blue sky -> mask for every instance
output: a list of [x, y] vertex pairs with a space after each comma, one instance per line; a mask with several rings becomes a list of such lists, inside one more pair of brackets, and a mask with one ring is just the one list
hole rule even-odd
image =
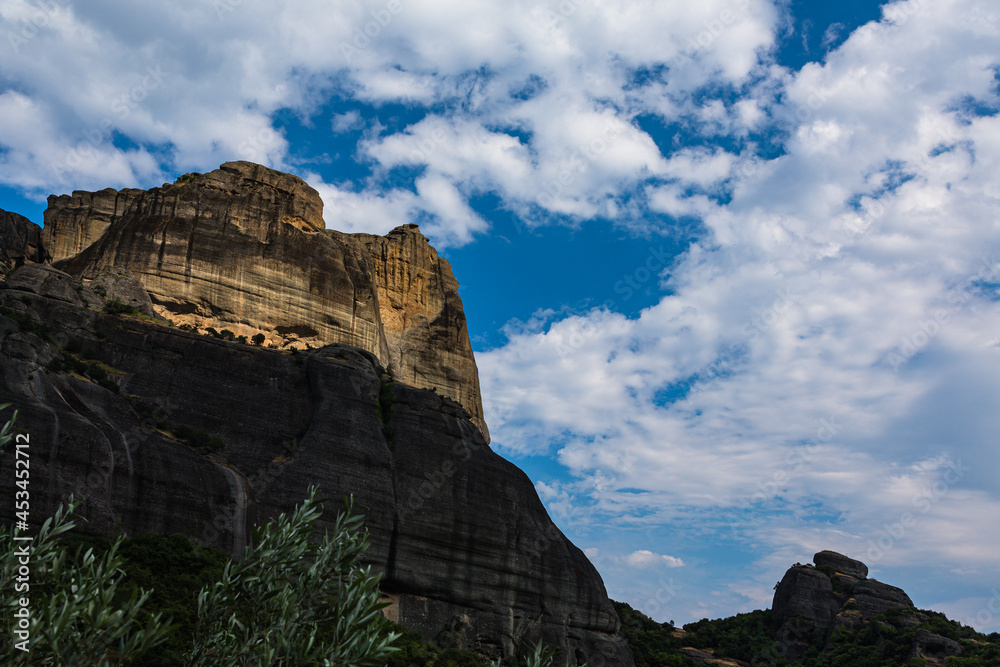
[[81, 189], [148, 187], [234, 159], [252, 160], [301, 175], [323, 195], [328, 227], [380, 233], [416, 221], [454, 267], [460, 280], [495, 450], [527, 470], [554, 519], [599, 567], [611, 595], [662, 619], [681, 623], [764, 607], [786, 567], [828, 547], [867, 561], [876, 577], [905, 588], [917, 602], [985, 630], [1000, 630], [994, 599], [1000, 598], [1000, 467], [997, 456], [1000, 298], [1000, 194], [995, 183], [1000, 151], [1000, 11], [991, 0], [919, 0], [839, 3], [708, 0], [699, 3], [583, 0], [463, 3], [441, 0], [271, 2], [239, 0], [119, 3], [9, 0], [0, 6], [0, 206], [40, 222], [47, 195]]

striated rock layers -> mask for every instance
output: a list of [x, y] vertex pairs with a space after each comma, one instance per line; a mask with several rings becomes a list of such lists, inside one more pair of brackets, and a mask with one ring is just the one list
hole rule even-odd
[[461, 299], [458, 294], [458, 283], [447, 260], [440, 257], [415, 225], [404, 225], [383, 236], [356, 234], [372, 255], [382, 324], [388, 346], [389, 366], [395, 369], [397, 378], [410, 385], [433, 389], [466, 407], [489, 441], [489, 436], [483, 416], [479, 381]]
[[[521, 652], [538, 638], [562, 650], [566, 664], [626, 667], [633, 663], [599, 575], [586, 558], [550, 521], [527, 476], [491, 450], [465, 410], [447, 397], [390, 380], [369, 350], [337, 344], [306, 351], [280, 351], [211, 338], [137, 317], [105, 313], [100, 293], [51, 266], [29, 264], [15, 270], [0, 287], [0, 389], [20, 412], [17, 426], [30, 436], [32, 521], [39, 523], [72, 493], [83, 499], [84, 530], [94, 533], [179, 532], [237, 555], [247, 542], [251, 525], [290, 510], [314, 483], [329, 497], [353, 493], [372, 536], [368, 560], [382, 574], [391, 618], [422, 631], [425, 637], [497, 657]], [[0, 457], [0, 494], [14, 498], [12, 453]], [[13, 504], [0, 504], [0, 519], [13, 520]], [[171, 245], [163, 246], [164, 266], [176, 264]], [[163, 222], [159, 238], [171, 238], [171, 224]]]
[[457, 283], [447, 261], [439, 257], [414, 224], [398, 228], [385, 237], [344, 234], [325, 227], [322, 202], [317, 192], [298, 177], [248, 162], [230, 162], [207, 174], [195, 174], [150, 190], [74, 192], [72, 196], [50, 197], [45, 217], [44, 241], [58, 268], [88, 281], [103, 273], [124, 271], [136, 278], [150, 295], [155, 312], [176, 324], [200, 330], [230, 331], [236, 336], [263, 335], [265, 346], [305, 349], [339, 342], [369, 351], [404, 382], [436, 390], [462, 404], [487, 438], [476, 369]]

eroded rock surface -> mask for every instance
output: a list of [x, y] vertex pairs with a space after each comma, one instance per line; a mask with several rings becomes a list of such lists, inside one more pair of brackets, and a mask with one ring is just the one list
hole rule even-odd
[[457, 283], [450, 268], [412, 224], [396, 229], [386, 237], [344, 234], [325, 227], [322, 202], [317, 192], [298, 177], [248, 162], [230, 162], [207, 174], [192, 175], [150, 190], [107, 190], [49, 198], [44, 240], [59, 268], [87, 282], [107, 273], [128, 272], [148, 291], [155, 312], [177, 324], [200, 330], [230, 331], [235, 336], [263, 336], [264, 346], [305, 349], [341, 342], [371, 352], [403, 381], [450, 396], [468, 410], [487, 438], [478, 378]]
[[335, 342], [354, 345], [387, 357], [369, 259], [365, 249], [342, 234], [325, 232], [320, 195], [300, 179], [247, 162], [234, 162], [186, 182], [143, 191], [128, 191], [124, 211], [118, 208], [99, 236], [74, 255], [64, 251], [78, 246], [64, 240], [67, 233], [86, 228], [95, 208], [81, 192], [70, 198], [52, 198], [46, 216], [47, 234], [57, 266], [79, 278], [93, 279], [106, 271], [125, 270], [135, 276], [149, 293], [156, 311], [180, 326], [233, 331], [235, 335], [265, 334], [265, 342], [279, 346], [315, 347]]
[[784, 656], [790, 661], [800, 660], [809, 646], [809, 641], [815, 632], [826, 630], [827, 648], [831, 648], [838, 629], [857, 630], [877, 615], [896, 608], [912, 608], [913, 602], [902, 589], [868, 578], [868, 567], [863, 563], [833, 551], [822, 551], [814, 555], [815, 566], [796, 564], [787, 571], [777, 586], [773, 597], [772, 608], [780, 628], [778, 634]]
[[488, 441], [488, 432], [483, 416], [479, 380], [457, 282], [447, 259], [441, 258], [415, 225], [410, 224], [395, 229], [384, 237], [364, 234], [355, 235], [367, 246], [372, 255], [382, 322], [392, 367], [396, 369], [397, 378], [405, 383], [424, 388], [432, 388], [466, 407]]
[[120, 191], [109, 188], [98, 192], [74, 191], [72, 195], [48, 196], [48, 207], [45, 212], [43, 236], [45, 247], [54, 259], [60, 259], [77, 254], [98, 240], [111, 224], [119, 220], [130, 208], [135, 199], [146, 193], [140, 189], [124, 189]]
[[865, 579], [868, 575], [868, 567], [862, 562], [832, 551], [826, 550], [816, 553], [812, 559], [816, 567], [830, 567], [836, 572], [841, 573], [859, 579]]
[[43, 262], [49, 259], [42, 240], [42, 231], [40, 227], [23, 216], [0, 209], [0, 270], [7, 271], [27, 262]]
[[[281, 351], [223, 341], [129, 316], [110, 315], [100, 310], [101, 298], [67, 274], [46, 266], [21, 267], [0, 290], [0, 348], [0, 379], [4, 397], [21, 411], [18, 425], [30, 434], [32, 446], [32, 519], [39, 522], [72, 493], [84, 497], [85, 530], [102, 535], [130, 532], [180, 532], [236, 555], [247, 542], [250, 525], [290, 510], [314, 483], [330, 498], [352, 493], [372, 535], [369, 563], [384, 574], [383, 589], [392, 602], [391, 617], [434, 638], [495, 657], [519, 651], [538, 639], [562, 649], [570, 664], [625, 667], [633, 664], [599, 575], [586, 558], [552, 523], [526, 475], [489, 449], [483, 436], [462, 406], [433, 392], [390, 381], [371, 351], [338, 344], [308, 351]], [[0, 493], [13, 494], [13, 475], [0, 475]], [[9, 452], [0, 461], [0, 470], [13, 470]], [[334, 499], [319, 530], [325, 529], [337, 505]], [[1, 519], [12, 520], [10, 504], [0, 507]], [[202, 432], [199, 442], [176, 434]]]

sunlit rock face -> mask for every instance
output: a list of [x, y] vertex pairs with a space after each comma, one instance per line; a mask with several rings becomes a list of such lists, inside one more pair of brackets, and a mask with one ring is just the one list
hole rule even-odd
[[432, 389], [455, 400], [468, 410], [488, 441], [489, 437], [483, 414], [479, 380], [457, 282], [447, 259], [441, 258], [415, 225], [410, 224], [395, 229], [385, 236], [355, 234], [371, 252], [380, 308], [380, 314], [390, 357], [390, 365], [396, 369], [397, 378], [410, 385]]
[[325, 227], [322, 201], [317, 192], [300, 178], [248, 162], [230, 162], [205, 175], [191, 175], [150, 190], [74, 192], [72, 196], [50, 197], [43, 242], [60, 269], [88, 281], [110, 271], [127, 271], [149, 292], [155, 312], [177, 325], [248, 337], [263, 336], [263, 346], [302, 349], [340, 343], [366, 349], [404, 382], [437, 391], [463, 405], [486, 436], [478, 378], [457, 283], [447, 261], [439, 257], [414, 224], [400, 227], [384, 237], [364, 234], [348, 235]]

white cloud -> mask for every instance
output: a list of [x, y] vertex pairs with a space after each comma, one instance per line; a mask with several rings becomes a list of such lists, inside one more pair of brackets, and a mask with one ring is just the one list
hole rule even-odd
[[[34, 4], [14, 0], [0, 10], [0, 33], [32, 35], [0, 61], [0, 71], [11, 91], [23, 96], [43, 124], [18, 140], [12, 131], [0, 136], [0, 183], [25, 188], [33, 197], [76, 188], [155, 185], [177, 172], [211, 169], [229, 159], [248, 159], [295, 171], [286, 138], [271, 128], [272, 115], [282, 108], [307, 117], [332, 96], [345, 95], [377, 105], [387, 102], [443, 105], [449, 112], [365, 143], [361, 155], [383, 169], [400, 157], [393, 152], [438, 126], [447, 126], [447, 145], [417, 161], [431, 172], [417, 198], [434, 197], [408, 208], [413, 220], [426, 223], [439, 243], [466, 243], [487, 226], [447, 198], [444, 177], [464, 200], [483, 191], [498, 191], [512, 210], [536, 210], [579, 218], [627, 215], [619, 201], [666, 164], [652, 140], [630, 121], [636, 113], [664, 111], [651, 83], [645, 91], [627, 90], [637, 69], [670, 65], [672, 97], [711, 81], [740, 82], [758, 65], [758, 50], [770, 47], [778, 12], [766, 0], [714, 0], [690, 5], [639, 0], [624, 3], [538, 2], [461, 4], [443, 0], [417, 0], [398, 4], [375, 0], [335, 5], [314, 0], [291, 3], [161, 3], [139, 0], [124, 7], [106, 0], [74, 5], [59, 3], [40, 29], [31, 25]], [[349, 112], [328, 121], [336, 133], [358, 128], [360, 119]], [[374, 202], [385, 194], [376, 189], [358, 194], [361, 201]], [[728, 112], [713, 105], [710, 121]], [[81, 146], [88, 154], [83, 160], [72, 156]], [[149, 86], [149, 72], [160, 73]], [[339, 182], [339, 190], [357, 189]]]
[[[920, 565], [979, 572], [982, 580], [997, 581], [996, 538], [983, 532], [1000, 503], [994, 433], [1000, 424], [992, 397], [998, 395], [1000, 307], [993, 285], [1000, 280], [996, 170], [1000, 154], [1000, 116], [962, 116], [957, 100], [995, 100], [1000, 29], [974, 0], [899, 3], [884, 9], [896, 22], [862, 26], [820, 64], [807, 65], [800, 73], [777, 72], [786, 102], [765, 95], [754, 102], [789, 131], [785, 155], [749, 169], [720, 152], [682, 150], [669, 157], [664, 173], [702, 186], [731, 174], [736, 181], [731, 201], [720, 205], [672, 184], [649, 189], [649, 206], [674, 215], [699, 214], [710, 233], [669, 270], [668, 295], [633, 319], [600, 310], [555, 321], [542, 331], [513, 332], [507, 345], [478, 356], [494, 446], [511, 454], [554, 452], [576, 479], [560, 487], [586, 524], [624, 527], [663, 526], [758, 545], [765, 574], [743, 582], [747, 604], [767, 604], [771, 578], [818, 549], [839, 547], [889, 574]], [[946, 461], [960, 461], [970, 469], [948, 484]], [[913, 523], [895, 537], [891, 531], [910, 512]]]
[[682, 559], [667, 555], [656, 554], [648, 550], [638, 550], [622, 558], [622, 561], [628, 566], [635, 568], [650, 568], [660, 566], [665, 566], [670, 568], [683, 567], [684, 563]]
[[342, 189], [334, 185], [324, 183], [318, 175], [306, 173], [306, 179], [319, 193], [324, 203], [324, 219], [328, 227], [349, 233], [362, 232], [384, 234], [396, 227], [407, 223], [418, 204], [417, 197], [411, 192], [398, 189], [390, 191], [382, 195], [368, 192], [356, 192]]
[[352, 110], [341, 114], [334, 114], [331, 124], [334, 133], [339, 134], [351, 131], [363, 127], [364, 123], [360, 113], [356, 110]]

